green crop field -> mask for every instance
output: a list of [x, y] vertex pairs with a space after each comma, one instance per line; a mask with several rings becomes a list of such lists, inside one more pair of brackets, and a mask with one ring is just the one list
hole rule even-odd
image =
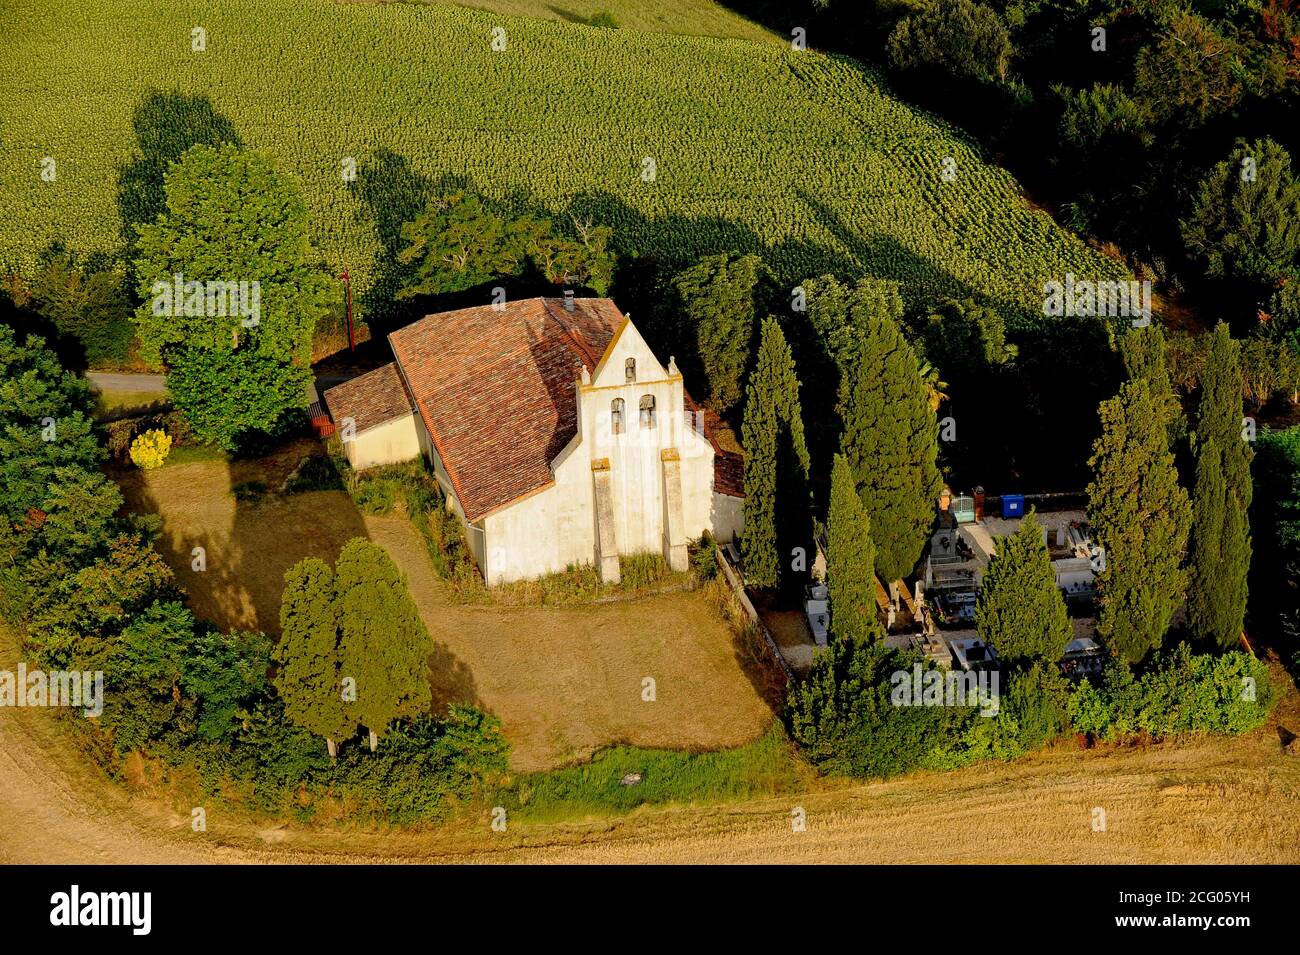
[[611, 16], [620, 29], [691, 35], [739, 38], [776, 43], [784, 42], [779, 37], [712, 0], [560, 0], [553, 2], [546, 0], [424, 0], [424, 2], [447, 4], [486, 10], [501, 14], [533, 17], [587, 24], [602, 13]]
[[[0, 265], [24, 273], [50, 243], [60, 241], [77, 251], [122, 249], [126, 223], [157, 214], [165, 164], [194, 142], [230, 139], [271, 152], [299, 178], [313, 214], [319, 244], [333, 267], [351, 269], [362, 306], [380, 306], [393, 292], [390, 262], [398, 229], [431, 191], [455, 183], [558, 215], [574, 213], [614, 227], [616, 248], [678, 261], [721, 250], [758, 250], [788, 284], [825, 270], [903, 279], [910, 297], [979, 293], [1024, 323], [1040, 312], [1042, 283], [1067, 271], [1090, 277], [1119, 275], [1119, 268], [1027, 205], [1009, 174], [982, 162], [976, 149], [955, 130], [893, 98], [879, 78], [854, 62], [771, 42], [610, 29], [444, 5], [335, 3], [322, 0], [225, 0], [216, 4], [133, 0], [8, 0], [0, 29]], [[202, 29], [206, 49], [192, 50], [194, 29]]]

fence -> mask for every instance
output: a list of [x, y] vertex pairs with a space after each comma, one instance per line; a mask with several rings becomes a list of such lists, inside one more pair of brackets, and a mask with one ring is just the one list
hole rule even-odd
[[763, 622], [747, 593], [740, 573], [732, 565], [720, 546], [717, 550], [717, 561], [723, 577], [735, 594], [740, 605], [762, 638], [765, 655], [782, 671], [787, 686], [794, 681], [793, 673], [771, 633]]
[[336, 429], [334, 424], [327, 413], [323, 409], [319, 401], [315, 401], [309, 406], [308, 413], [313, 428], [318, 436], [323, 439], [333, 435]]

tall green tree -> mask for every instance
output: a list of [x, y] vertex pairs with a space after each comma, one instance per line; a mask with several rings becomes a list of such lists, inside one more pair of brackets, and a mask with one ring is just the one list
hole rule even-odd
[[[743, 554], [746, 579], [759, 588], [795, 584], [806, 573], [812, 547], [811, 504], [808, 488], [809, 457], [805, 442], [797, 378], [792, 354], [776, 319], [769, 316], [763, 320], [761, 342], [755, 367], [749, 378], [741, 438], [745, 450], [744, 479], [745, 486]], [[803, 568], [798, 570], [796, 548], [802, 548]]]
[[95, 368], [105, 362], [128, 362], [135, 332], [131, 318], [132, 306], [128, 293], [124, 271], [104, 255], [77, 256], [62, 247], [54, 247], [44, 255], [28, 286], [29, 307], [53, 324], [60, 334], [73, 336], [82, 344], [87, 365]]
[[169, 393], [197, 434], [223, 449], [233, 450], [255, 435], [276, 433], [294, 409], [301, 407], [312, 377], [310, 366], [287, 364], [253, 350], [242, 350], [227, 354], [199, 349], [187, 349], [175, 355], [167, 380]]
[[1118, 395], [1100, 405], [1102, 433], [1095, 443], [1090, 463], [1094, 476], [1088, 488], [1090, 518], [1102, 549], [1099, 561], [1104, 565], [1097, 575], [1099, 596], [1098, 632], [1119, 656], [1137, 663], [1159, 646], [1186, 591], [1187, 573], [1184, 564], [1192, 510], [1186, 491], [1179, 485], [1172, 453], [1168, 449], [1165, 412], [1144, 379], [1123, 383]]
[[[792, 322], [791, 344], [803, 379], [801, 390], [803, 403], [811, 408], [828, 409], [836, 405], [843, 373], [842, 363], [851, 358], [861, 334], [872, 316], [885, 315], [897, 322], [902, 322], [904, 306], [897, 282], [865, 277], [853, 285], [828, 274], [804, 280], [801, 285], [806, 323]], [[823, 505], [827, 501], [829, 477], [842, 429], [838, 414], [821, 413], [811, 417], [807, 423], [809, 446], [818, 501]]]
[[708, 401], [721, 413], [726, 413], [739, 402], [753, 346], [755, 328], [765, 296], [766, 270], [758, 256], [720, 254], [703, 258], [699, 263], [676, 276], [672, 284], [679, 302], [680, 320], [695, 330], [698, 355], [706, 381]]
[[92, 430], [90, 412], [93, 401], [85, 381], [65, 371], [41, 338], [32, 335], [20, 344], [11, 328], [0, 323], [0, 367], [5, 370], [0, 382], [0, 514], [11, 523], [25, 519], [31, 509], [40, 509], [58, 469], [68, 467], [85, 469], [97, 467], [104, 454]]
[[431, 693], [427, 675], [427, 661], [432, 649], [429, 635], [397, 566], [381, 546], [356, 537], [344, 546], [336, 562], [335, 581], [339, 634], [340, 675], [355, 679], [357, 698], [354, 710], [358, 721], [369, 731], [371, 751], [377, 747], [378, 739], [395, 720], [429, 711]]
[[275, 657], [278, 667], [274, 682], [289, 721], [318, 736], [324, 737], [331, 757], [337, 756], [337, 742], [355, 734], [358, 720], [353, 708], [344, 700], [340, 669], [339, 631], [334, 572], [326, 563], [316, 558], [305, 558], [287, 570], [280, 611], [281, 635]]
[[[166, 209], [154, 223], [140, 223], [136, 272], [143, 304], [134, 315], [143, 357], [206, 378], [209, 392], [221, 396], [239, 376], [245, 353], [253, 353], [284, 379], [265, 388], [267, 400], [247, 405], [237, 399], [224, 402], [222, 413], [232, 421], [225, 431], [274, 431], [289, 409], [306, 407], [307, 394], [292, 387], [310, 361], [314, 328], [337, 294], [310, 239], [308, 210], [296, 183], [268, 155], [226, 144], [217, 147], [194, 145], [171, 168], [165, 181]], [[194, 429], [204, 439], [219, 440], [220, 436], [207, 430], [207, 415], [200, 415]], [[180, 410], [191, 411], [188, 398], [173, 395]]]
[[607, 247], [613, 231], [574, 217], [572, 236], [561, 233], [547, 217], [526, 214], [511, 216], [495, 211], [478, 194], [457, 191], [432, 199], [419, 214], [400, 228], [403, 247], [396, 255], [398, 263], [409, 268], [409, 276], [395, 297], [402, 299], [463, 291], [494, 280], [521, 275], [531, 262], [551, 282], [569, 281], [590, 287], [604, 295], [612, 278], [613, 258]]
[[891, 65], [898, 70], [938, 70], [957, 80], [998, 81], [1006, 79], [1013, 50], [1008, 30], [995, 11], [973, 0], [929, 0], [920, 11], [899, 21], [888, 39], [888, 51]]
[[1215, 442], [1222, 457], [1222, 468], [1227, 485], [1248, 507], [1251, 500], [1250, 466], [1253, 456], [1252, 444], [1244, 438], [1243, 403], [1242, 395], [1243, 379], [1240, 343], [1234, 340], [1226, 323], [1220, 322], [1209, 336], [1209, 349], [1200, 378], [1200, 391], [1196, 419], [1195, 438], [1198, 446], [1209, 438]]
[[842, 455], [836, 455], [832, 469], [830, 502], [827, 520], [827, 573], [833, 632], [840, 638], [861, 640], [883, 637], [875, 611], [875, 549], [870, 536], [870, 521], [859, 497], [851, 468]]
[[1265, 286], [1295, 270], [1300, 252], [1300, 183], [1293, 174], [1289, 152], [1268, 138], [1248, 142], [1240, 141], [1226, 160], [1215, 165], [1198, 185], [1189, 217], [1181, 222], [1183, 239], [1189, 252], [1198, 259], [1211, 277], [1250, 282]]
[[1015, 666], [1024, 666], [1041, 659], [1052, 665], [1061, 659], [1073, 633], [1063, 596], [1057, 586], [1048, 548], [1035, 513], [1030, 511], [1015, 534], [999, 539], [996, 552], [985, 572], [976, 608], [976, 628], [981, 637], [993, 646], [1002, 660]]
[[1190, 12], [1170, 17], [1158, 41], [1142, 48], [1136, 58], [1134, 69], [1134, 94], [1145, 110], [1161, 121], [1173, 119], [1191, 126], [1231, 109], [1243, 95], [1243, 51], [1234, 41], [1222, 35], [1206, 20]]
[[1220, 323], [1211, 335], [1209, 355], [1202, 375], [1195, 443], [1197, 466], [1190, 548], [1191, 577], [1187, 608], [1188, 626], [1194, 635], [1229, 649], [1238, 642], [1245, 616], [1251, 544], [1245, 512], [1250, 507], [1253, 489], [1250, 466], [1254, 451], [1243, 435], [1241, 377], [1238, 343], [1231, 339], [1227, 324]]
[[938, 430], [916, 354], [895, 322], [886, 315], [868, 315], [855, 342], [845, 348], [839, 403], [844, 426], [840, 449], [855, 475], [876, 547], [876, 571], [890, 583], [911, 572], [919, 558], [936, 514], [936, 501], [943, 482], [937, 467]]
[[1120, 349], [1127, 376], [1131, 380], [1144, 380], [1168, 417], [1169, 446], [1172, 450], [1186, 433], [1186, 423], [1181, 404], [1175, 390], [1169, 365], [1167, 340], [1162, 326], [1154, 323], [1140, 328], [1129, 328], [1119, 340]]

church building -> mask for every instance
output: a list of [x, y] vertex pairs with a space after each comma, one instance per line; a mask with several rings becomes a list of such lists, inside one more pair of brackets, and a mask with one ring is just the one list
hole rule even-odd
[[742, 513], [742, 458], [717, 444], [717, 417], [693, 403], [672, 357], [663, 365], [611, 299], [583, 299], [568, 295], [469, 308], [430, 315], [389, 335], [395, 361], [326, 391], [324, 397], [351, 464], [358, 469], [426, 457], [462, 524], [476, 561], [488, 585], [541, 576], [584, 563], [594, 564], [606, 582], [619, 581], [621, 556], [659, 552], [674, 571], [687, 569], [687, 542], [708, 530], [722, 543], [739, 533]]

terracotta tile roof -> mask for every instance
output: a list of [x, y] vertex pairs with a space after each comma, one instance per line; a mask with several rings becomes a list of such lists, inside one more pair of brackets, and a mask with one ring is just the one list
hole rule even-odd
[[[703, 408], [703, 423], [705, 436], [710, 442], [714, 451], [714, 491], [728, 496], [743, 497], [743, 456], [735, 452], [724, 450], [720, 445], [716, 437], [718, 428], [723, 425], [717, 412], [710, 408]], [[700, 409], [687, 393], [685, 400], [688, 425], [695, 426], [695, 415], [699, 413]]]
[[576, 433], [575, 386], [584, 363], [591, 372], [625, 318], [610, 299], [575, 299], [573, 312], [565, 311], [562, 299], [537, 298], [512, 302], [500, 310], [488, 305], [431, 315], [390, 334], [389, 339], [405, 380], [469, 521], [475, 521], [491, 511], [552, 484], [550, 463]]
[[326, 390], [324, 400], [336, 425], [340, 424], [345, 417], [354, 418], [356, 434], [412, 412], [411, 405], [395, 363], [391, 362]]

